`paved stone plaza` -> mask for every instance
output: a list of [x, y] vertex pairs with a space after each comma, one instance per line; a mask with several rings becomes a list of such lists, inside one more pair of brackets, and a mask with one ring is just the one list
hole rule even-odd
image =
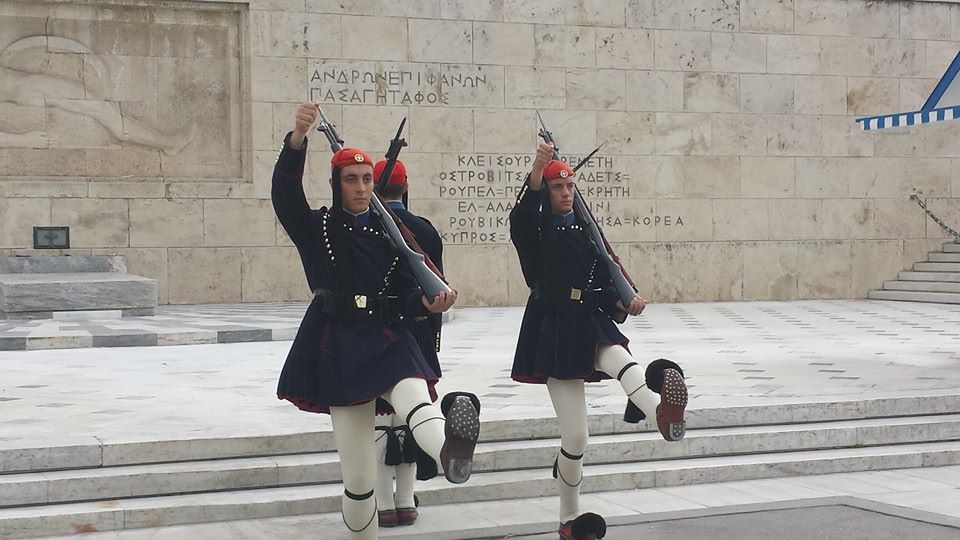
[[261, 341], [290, 340], [295, 335], [306, 305], [298, 303], [255, 303], [251, 304], [217, 304], [194, 306], [160, 306], [156, 315], [144, 317], [120, 317], [119, 312], [87, 312], [79, 316], [68, 314], [56, 314], [60, 318], [25, 320], [0, 320], [0, 351], [72, 348], [183, 345]]
[[[802, 301], [707, 304], [655, 304], [624, 326], [635, 355], [641, 362], [662, 356], [678, 361], [686, 370], [691, 392], [690, 411], [695, 420], [704, 410], [741, 406], [759, 410], [783, 405], [885, 398], [955, 396], [960, 392], [956, 371], [960, 357], [960, 306], [868, 301]], [[278, 342], [0, 352], [4, 377], [0, 383], [0, 450], [68, 446], [101, 448], [102, 453], [114, 444], [195, 439], [255, 437], [329, 431], [329, 417], [302, 413], [274, 396], [276, 378], [290, 343]], [[702, 511], [735, 505], [841, 496], [852, 496], [960, 518], [960, 466], [778, 478], [585, 494], [583, 508], [600, 510], [613, 520], [610, 538], [637, 525], [636, 516], [654, 514], [668, 521], [651, 529], [651, 538], [667, 529], [672, 511]], [[442, 361], [446, 372], [438, 390], [468, 389], [482, 396], [484, 422], [553, 416], [544, 386], [512, 383], [509, 373], [521, 308], [464, 308], [444, 328]], [[452, 538], [542, 533], [554, 525], [557, 501], [552, 497], [535, 497], [522, 507], [509, 500], [426, 506], [416, 526], [382, 531], [383, 537]], [[110, 538], [309, 538], [322, 529], [335, 537], [341, 525], [336, 512], [311, 515], [102, 533]], [[615, 382], [587, 386], [590, 416], [621, 413], [625, 399]], [[728, 527], [755, 527], [733, 519]], [[679, 524], [692, 527], [705, 522], [684, 520]]]
[[[690, 385], [692, 409], [720, 406], [812, 401], [957, 390], [956, 370], [960, 359], [960, 306], [862, 301], [802, 301], [794, 302], [650, 305], [643, 317], [629, 321], [623, 327], [638, 361], [667, 357], [684, 365]], [[266, 342], [188, 346], [78, 349], [0, 353], [4, 373], [0, 403], [6, 425], [17, 426], [13, 433], [0, 434], [0, 444], [53, 438], [60, 443], [72, 440], [134, 441], [192, 433], [214, 435], [259, 435], [329, 428], [328, 416], [299, 413], [293, 406], [275, 399], [275, 384], [290, 342]], [[509, 375], [522, 308], [473, 308], [457, 310], [453, 321], [444, 327], [441, 361], [445, 372], [437, 391], [464, 389], [476, 392], [483, 401], [485, 420], [553, 416], [545, 386], [515, 384]], [[624, 399], [618, 385], [609, 381], [586, 387], [591, 412], [622, 412]]]

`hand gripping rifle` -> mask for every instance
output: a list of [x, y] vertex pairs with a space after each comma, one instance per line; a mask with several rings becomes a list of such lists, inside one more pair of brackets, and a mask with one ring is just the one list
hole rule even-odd
[[[593, 245], [597, 253], [605, 263], [621, 301], [624, 307], [628, 306], [637, 293], [637, 289], [622, 265], [619, 259], [606, 239], [576, 186], [574, 186], [574, 210], [585, 222]], [[559, 159], [558, 148], [551, 132], [547, 130], [540, 114], [536, 112], [541, 127], [538, 134], [545, 142], [553, 144], [553, 159]], [[601, 148], [598, 147], [573, 168], [575, 172], [584, 165]], [[627, 316], [623, 313], [622, 317], [616, 317], [617, 322], [623, 322]]]
[[[407, 260], [417, 281], [427, 297], [431, 300], [442, 292], [452, 292], [452, 290], [441, 277], [439, 272], [417, 243], [413, 235], [390, 208], [382, 203], [375, 191], [371, 198], [371, 204], [386, 233], [386, 236], [394, 249]], [[387, 163], [377, 185], [384, 185], [392, 172], [401, 148], [407, 144], [400, 136], [406, 120], [404, 119], [396, 136], [391, 142], [387, 155]], [[331, 148], [335, 152], [343, 148], [344, 141], [337, 133], [333, 124], [328, 121], [318, 105], [317, 109], [321, 119], [316, 128], [326, 136]]]

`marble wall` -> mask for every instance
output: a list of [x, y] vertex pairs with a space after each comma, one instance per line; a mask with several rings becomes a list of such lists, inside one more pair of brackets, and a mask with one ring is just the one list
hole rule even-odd
[[[413, 209], [432, 220], [444, 236], [447, 276], [468, 305], [520, 304], [526, 295], [505, 219], [536, 144], [538, 109], [568, 158], [575, 161], [603, 142], [604, 150], [583, 168], [580, 187], [643, 294], [654, 302], [859, 297], [923, 256], [946, 237], [908, 197], [919, 192], [945, 220], [960, 225], [960, 148], [956, 122], [869, 133], [858, 131], [856, 116], [918, 109], [960, 48], [960, 5], [955, 1], [769, 0], [181, 0], [159, 3], [125, 0], [0, 0], [0, 255], [32, 253], [32, 226], [71, 226], [72, 253], [125, 255], [130, 272], [158, 279], [162, 304], [305, 299], [308, 293], [295, 251], [275, 219], [269, 199], [269, 173], [298, 101], [317, 100], [348, 142], [381, 155], [403, 116], [409, 121], [403, 158], [411, 175]], [[317, 206], [328, 200], [328, 148], [315, 136], [307, 169], [307, 193]]]

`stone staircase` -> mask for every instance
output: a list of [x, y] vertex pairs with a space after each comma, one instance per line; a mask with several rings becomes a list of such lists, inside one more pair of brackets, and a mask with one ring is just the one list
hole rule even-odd
[[882, 290], [869, 291], [868, 295], [869, 299], [940, 303], [960, 304], [960, 243], [948, 242], [943, 245], [941, 250], [929, 253], [927, 262], [915, 262], [912, 271], [899, 272], [899, 280], [884, 282]]
[[[339, 510], [342, 489], [331, 432], [275, 436], [199, 439], [27, 448], [0, 448], [0, 539], [332, 512]], [[960, 394], [927, 396], [785, 404], [760, 407], [726, 407], [688, 411], [688, 436], [679, 443], [665, 443], [656, 432], [640, 431], [613, 415], [590, 415], [591, 441], [586, 460], [583, 493], [789, 476], [960, 464]], [[550, 468], [559, 443], [554, 420], [528, 419], [484, 421], [474, 475], [466, 485], [453, 486], [438, 478], [417, 486], [419, 499], [427, 505], [556, 495]]]

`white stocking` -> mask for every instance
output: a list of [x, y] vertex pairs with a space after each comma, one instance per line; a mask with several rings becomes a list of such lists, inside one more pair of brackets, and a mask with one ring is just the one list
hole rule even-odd
[[[427, 454], [440, 464], [440, 452], [444, 442], [444, 417], [438, 406], [432, 404], [426, 383], [423, 379], [409, 378], [400, 381], [387, 393], [383, 396], [393, 407], [401, 421], [407, 421], [417, 443]], [[428, 404], [417, 409], [410, 419], [406, 417], [420, 404]]]
[[335, 441], [338, 451], [345, 493], [342, 499], [342, 515], [344, 523], [350, 531], [349, 538], [357, 540], [376, 540], [378, 533], [376, 501], [372, 495], [361, 500], [356, 500], [347, 494], [352, 494], [356, 497], [361, 497], [374, 490], [377, 472], [374, 433], [375, 402], [371, 401], [360, 405], [330, 408]]
[[[583, 455], [587, 446], [588, 436], [584, 384], [583, 380], [561, 380], [550, 377], [547, 381], [547, 386], [559, 423], [561, 438], [561, 451], [558, 455], [557, 462], [558, 475], [557, 482], [560, 501], [560, 522], [567, 522], [580, 515], [579, 494], [582, 475]], [[580, 456], [580, 459], [571, 459], [563, 452], [572, 456]]]
[[[415, 507], [414, 492], [414, 485], [416, 477], [416, 463], [403, 463], [396, 466], [396, 482], [395, 503], [398, 508], [411, 508]], [[402, 419], [395, 415], [393, 417], [393, 427], [399, 427], [405, 425]]]
[[612, 377], [619, 377], [621, 385], [631, 401], [646, 415], [646, 419], [656, 425], [656, 411], [661, 397], [646, 386], [645, 367], [634, 365], [624, 370], [627, 365], [633, 362], [633, 359], [625, 348], [618, 345], [601, 347], [597, 355], [595, 369], [605, 373]]
[[[376, 434], [377, 482], [375, 491], [378, 510], [390, 510], [395, 508], [394, 497], [394, 467], [385, 464], [386, 450], [387, 446], [388, 432], [383, 430], [377, 429]], [[391, 421], [396, 415], [388, 416], [377, 416], [375, 424], [378, 427], [382, 427], [391, 428]]]

